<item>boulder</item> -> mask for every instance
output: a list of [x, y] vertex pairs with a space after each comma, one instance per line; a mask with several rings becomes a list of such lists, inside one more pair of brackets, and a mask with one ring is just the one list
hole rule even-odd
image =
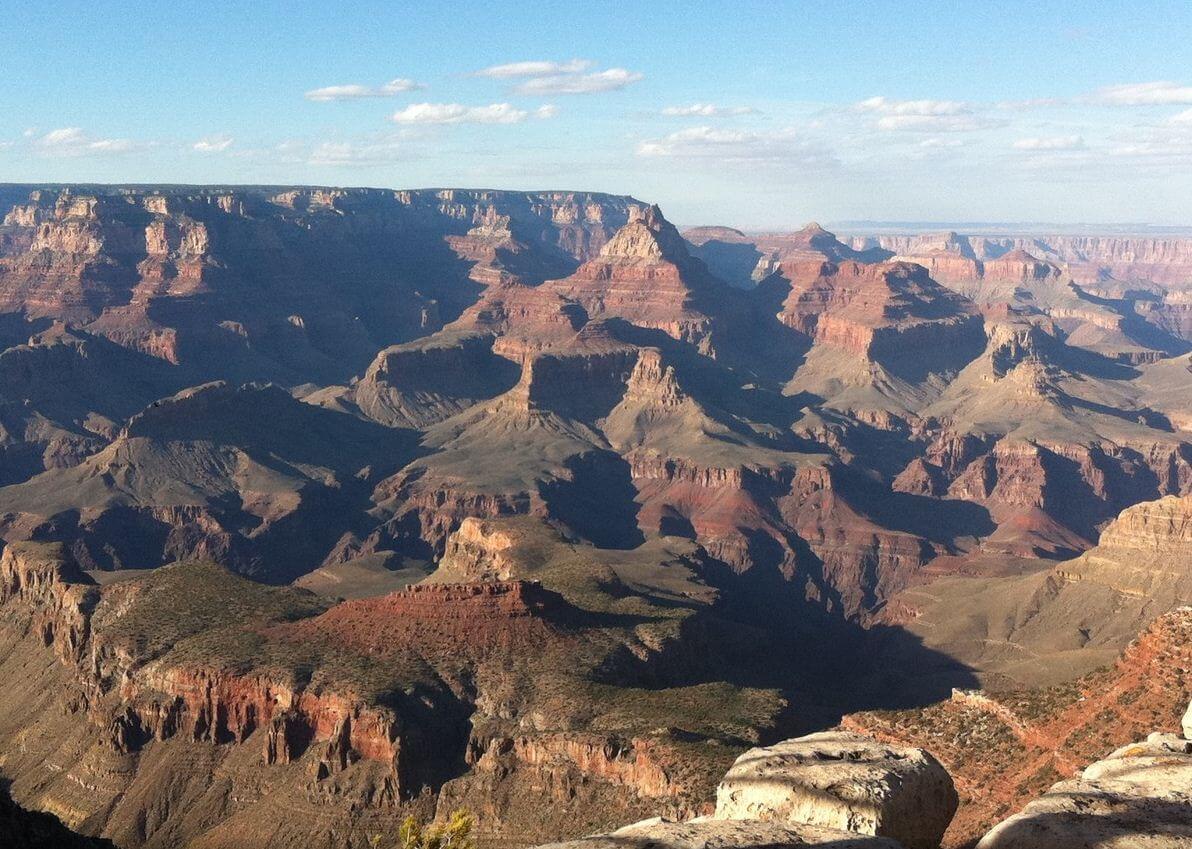
[[1192, 740], [1192, 701], [1190, 701], [1188, 708], [1183, 717], [1182, 722], [1182, 728], [1184, 737], [1189, 740]]
[[957, 808], [959, 800], [950, 776], [934, 757], [922, 749], [887, 746], [860, 735], [836, 731], [787, 740], [773, 746], [752, 749], [738, 758], [717, 789], [716, 819], [759, 820], [789, 824], [804, 824], [892, 838], [910, 849], [931, 849], [937, 847]]
[[1146, 741], [1122, 748], [1086, 768], [1078, 779], [1058, 783], [1016, 815], [1000, 823], [979, 842], [976, 849], [1085, 849], [1089, 847], [1144, 847], [1148, 849], [1185, 849], [1192, 844], [1192, 742], [1173, 734], [1152, 734]]
[[899, 844], [890, 839], [845, 832], [819, 826], [738, 820], [718, 820], [702, 818], [686, 822], [672, 822], [656, 818], [625, 827], [609, 834], [549, 845], [540, 849], [777, 849], [794, 849], [798, 847], [823, 846], [833, 849], [899, 849]]

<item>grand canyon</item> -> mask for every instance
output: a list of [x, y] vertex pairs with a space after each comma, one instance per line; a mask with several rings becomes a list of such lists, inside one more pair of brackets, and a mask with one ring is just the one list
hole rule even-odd
[[955, 847], [1098, 846], [1080, 812], [1105, 805], [1096, 840], [1163, 834], [1162, 848], [1192, 843], [1192, 746], [1179, 731], [1192, 679], [1192, 235], [951, 232], [746, 232], [718, 224], [679, 229], [648, 199], [573, 191], [395, 190], [294, 186], [0, 184], [0, 829], [18, 846], [261, 849], [397, 846], [402, 822], [471, 811], [480, 846], [525, 847], [575, 838], [577, 847]]

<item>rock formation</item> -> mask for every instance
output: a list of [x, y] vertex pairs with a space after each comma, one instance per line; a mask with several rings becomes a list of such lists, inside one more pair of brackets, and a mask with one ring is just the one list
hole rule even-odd
[[718, 786], [715, 814], [679, 822], [660, 819], [644, 821], [601, 836], [555, 845], [551, 849], [610, 849], [614, 846], [722, 847], [726, 849], [756, 849], [821, 845], [868, 847], [937, 847], [958, 803], [950, 777], [931, 755], [919, 749], [894, 749], [858, 735], [831, 732], [812, 735], [745, 752], [736, 761]]
[[[933, 237], [852, 241], [813, 224], [796, 233], [756, 236], [716, 227], [680, 234], [654, 204], [595, 193], [305, 187], [1, 186], [0, 217], [0, 773], [18, 802], [135, 848], [361, 844], [410, 813], [463, 804], [478, 812], [487, 839], [527, 842], [584, 834], [661, 812], [675, 841], [733, 841], [765, 832], [811, 841], [812, 826], [688, 823], [711, 810], [714, 781], [742, 751], [876, 705], [903, 707], [986, 685], [1060, 684], [1111, 660], [1154, 617], [1187, 602], [1186, 502], [1192, 492], [1192, 377], [1186, 246], [1177, 239]], [[1076, 745], [1054, 776], [1008, 768], [1022, 792], [997, 785], [1001, 804], [1018, 804], [1090, 751]], [[946, 720], [970, 711], [1004, 731], [1001, 709], [965, 694], [937, 709]], [[972, 773], [946, 739], [938, 753], [968, 782]]]
[[1085, 768], [1078, 779], [1055, 784], [1050, 790], [986, 834], [977, 845], [977, 849], [1063, 849], [1101, 845], [1142, 845], [1174, 849], [1192, 843], [1192, 739], [1172, 734], [1153, 733], [1142, 742], [1126, 746]]
[[748, 819], [817, 825], [845, 831], [890, 837], [909, 849], [930, 849], [937, 846], [955, 812], [958, 800], [949, 775], [930, 754], [921, 750], [888, 748], [858, 735], [826, 732], [747, 751], [735, 763], [718, 786], [716, 817], [723, 819]]
[[868, 712], [846, 716], [841, 726], [892, 745], [925, 747], [934, 753], [954, 778], [962, 802], [943, 843], [947, 847], [969, 846], [1002, 819], [1021, 808], [1057, 781], [1077, 779], [1088, 763], [1102, 757], [1107, 750], [1124, 747], [1160, 729], [1165, 740], [1171, 737], [1192, 690], [1192, 641], [1192, 608], [1184, 607], [1159, 617], [1108, 667], [1072, 681], [1034, 689], [1010, 688], [1003, 678], [984, 691], [954, 690], [951, 698], [928, 707], [909, 710]]

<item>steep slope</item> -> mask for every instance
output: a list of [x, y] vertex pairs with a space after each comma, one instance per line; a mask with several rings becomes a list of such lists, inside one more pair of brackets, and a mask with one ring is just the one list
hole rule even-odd
[[785, 388], [789, 394], [809, 392], [837, 408], [871, 414], [888, 410], [903, 413], [913, 410], [938, 390], [940, 377], [948, 377], [966, 365], [980, 351], [982, 322], [971, 303], [935, 283], [923, 268], [905, 263], [862, 264], [852, 261], [837, 264], [802, 260], [783, 263], [777, 273], [791, 284], [778, 317], [784, 323], [813, 342], [808, 357]]
[[1098, 545], [1074, 559], [1023, 575], [943, 578], [922, 589], [912, 589], [893, 599], [888, 614], [932, 646], [983, 670], [989, 681], [1004, 679], [1028, 685], [1049, 684], [1079, 675], [1109, 661], [1153, 618], [1182, 605], [1192, 604], [1192, 497], [1167, 497], [1128, 508], [1103, 531]]
[[37, 190], [5, 216], [3, 249], [0, 253], [0, 310], [72, 321], [127, 347], [195, 367], [198, 380], [341, 380], [364, 367], [380, 347], [429, 333], [471, 304], [485, 284], [507, 280], [539, 280], [570, 270], [593, 255], [627, 218], [628, 200], [605, 195], [468, 191], [385, 192], [381, 190], [224, 188], [185, 189], [107, 188]]
[[[693, 684], [677, 679], [692, 658], [717, 658], [731, 671], [734, 651], [707, 613], [716, 594], [699, 578], [700, 560], [691, 547], [645, 549], [603, 564], [595, 550], [566, 544], [537, 525], [522, 531], [542, 555], [507, 580], [465, 584], [437, 581], [385, 596], [332, 606], [301, 590], [262, 587], [208, 563], [182, 563], [99, 588], [60, 549], [17, 542], [0, 559], [0, 666], [9, 677], [3, 703], [37, 708], [0, 711], [0, 742], [16, 799], [57, 814], [88, 833], [102, 832], [123, 846], [339, 846], [395, 834], [404, 813], [466, 803], [483, 812], [485, 828], [517, 841], [583, 831], [654, 805], [687, 812], [710, 792], [702, 782], [784, 706], [777, 694], [704, 678]], [[461, 552], [443, 576], [474, 567]]]
[[584, 264], [570, 277], [548, 283], [550, 289], [579, 304], [592, 317], [618, 317], [640, 327], [660, 330], [675, 339], [693, 344], [706, 352], [714, 350], [712, 311], [720, 312], [732, 301], [733, 291], [712, 276], [703, 264], [692, 259], [679, 232], [664, 219], [657, 206], [631, 208], [629, 221], [601, 250], [600, 255]]
[[1110, 749], [1131, 743], [1155, 731], [1174, 731], [1192, 693], [1192, 641], [1192, 608], [1181, 608], [1159, 618], [1125, 650], [1113, 666], [1064, 685], [1045, 689], [985, 692], [957, 691], [950, 700], [915, 711], [863, 713], [846, 717], [843, 727], [898, 744], [921, 746], [933, 752], [954, 777], [962, 804], [943, 844], [947, 847], [967, 846], [999, 820], [1062, 778], [1070, 778]]
[[[159, 401], [132, 418], [111, 444], [72, 468], [50, 470], [22, 484], [0, 488], [4, 538], [66, 542], [89, 568], [149, 567], [182, 557], [211, 556], [265, 580], [288, 580], [311, 569], [329, 555], [345, 527], [367, 520], [369, 476], [380, 477], [414, 453], [413, 439], [402, 433], [299, 402], [277, 387], [208, 384]], [[283, 569], [271, 574], [263, 564], [267, 559]]]
[[986, 550], [1025, 556], [1070, 553], [1084, 549], [1111, 517], [1138, 500], [1188, 492], [1192, 482], [1187, 441], [1135, 381], [1140, 372], [1069, 346], [1062, 333], [1051, 323], [1019, 318], [989, 323], [986, 351], [961, 372], [936, 401], [920, 411], [928, 424], [922, 431], [927, 445], [925, 456], [913, 460], [894, 483], [899, 489], [974, 501], [988, 507], [999, 528], [983, 545]]

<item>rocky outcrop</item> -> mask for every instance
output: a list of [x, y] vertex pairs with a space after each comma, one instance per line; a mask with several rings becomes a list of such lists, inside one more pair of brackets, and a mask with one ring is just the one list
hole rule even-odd
[[898, 849], [899, 844], [892, 840], [812, 825], [750, 821], [698, 820], [675, 822], [653, 819], [625, 827], [609, 834], [545, 846], [539, 849], [653, 849], [660, 846], [669, 849], [797, 849], [820, 846], [836, 849]]
[[757, 819], [787, 824], [802, 823], [891, 838], [909, 849], [931, 849], [937, 847], [957, 807], [957, 796], [947, 771], [924, 750], [886, 747], [858, 735], [828, 731], [749, 751], [739, 758], [717, 788], [717, 819]]
[[656, 206], [631, 208], [628, 221], [601, 250], [599, 256], [583, 265], [570, 277], [548, 283], [550, 289], [579, 304], [591, 317], [618, 317], [641, 327], [657, 329], [678, 340], [693, 344], [706, 352], [713, 351], [711, 337], [713, 321], [701, 308], [701, 301], [717, 293], [722, 300], [721, 309], [732, 299], [725, 285], [709, 275], [705, 267], [689, 255], [684, 240]]
[[99, 598], [98, 589], [59, 546], [30, 543], [14, 543], [6, 546], [0, 558], [0, 605], [13, 601], [22, 605], [31, 617], [33, 627], [47, 647], [52, 647], [64, 663], [81, 663], [90, 633], [90, 617]]
[[1062, 782], [990, 831], [977, 845], [977, 849], [1078, 849], [1102, 845], [1143, 846], [1170, 849], [1192, 845], [1192, 740], [1174, 735], [1155, 733], [1142, 742], [1126, 746], [1084, 769], [1078, 779]]
[[[1181, 608], [1160, 616], [1109, 665], [1076, 680], [1030, 689], [1010, 688], [1008, 676], [990, 675], [987, 690], [954, 690], [950, 699], [926, 707], [896, 711], [876, 711], [846, 716], [841, 727], [896, 746], [928, 748], [951, 773], [962, 801], [943, 844], [948, 847], [971, 846], [1001, 820], [1047, 790], [1054, 782], [1078, 779], [1085, 766], [1116, 746], [1125, 750], [1159, 726], [1169, 738], [1188, 702], [1192, 659], [1192, 608]], [[1069, 676], [1084, 637], [1078, 634], [1053, 655], [1049, 637], [1056, 640], [1085, 614], [1094, 640], [1101, 638], [1095, 629], [1109, 618], [1095, 610], [1085, 610], [1083, 598], [1070, 600], [1069, 618], [1045, 616], [1041, 632], [1025, 649], [1005, 649], [1008, 662], [998, 668], [1017, 674], [1051, 661]], [[1005, 645], [997, 631], [982, 632], [985, 643]], [[1006, 581], [996, 582], [999, 594], [1013, 595], [1017, 592]], [[968, 599], [948, 598], [945, 602], [963, 608]], [[1085, 651], [1096, 653], [1096, 645], [1089, 642]]]
[[721, 847], [725, 849], [762, 849], [819, 845], [924, 849], [936, 848], [958, 804], [950, 776], [931, 755], [919, 749], [892, 748], [855, 734], [829, 732], [788, 740], [769, 747], [751, 749], [738, 758], [718, 786], [715, 814], [678, 821], [661, 818], [645, 821], [605, 834], [542, 849], [604, 849], [616, 846]]

